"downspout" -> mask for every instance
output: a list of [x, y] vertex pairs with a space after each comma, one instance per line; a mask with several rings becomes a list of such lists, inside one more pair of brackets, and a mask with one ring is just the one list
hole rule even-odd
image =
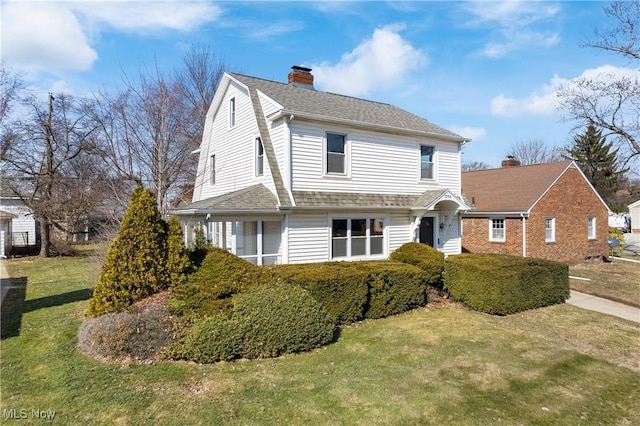
[[521, 213], [522, 221], [522, 257], [526, 257], [526, 217], [524, 213]]

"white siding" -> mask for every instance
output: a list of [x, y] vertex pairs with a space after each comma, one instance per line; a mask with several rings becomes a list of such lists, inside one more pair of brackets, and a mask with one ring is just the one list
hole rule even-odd
[[[255, 177], [255, 139], [259, 134], [252, 104], [248, 92], [241, 86], [232, 81], [228, 88], [214, 117], [213, 122], [208, 152], [201, 151], [199, 172], [202, 176], [203, 185], [198, 200], [220, 195], [259, 183], [265, 184], [270, 190], [275, 191], [266, 159], [265, 164], [264, 175], [260, 177]], [[236, 97], [236, 124], [233, 128], [229, 126], [229, 105], [230, 99]], [[211, 155], [216, 155], [216, 174], [215, 185], [210, 185]]]
[[412, 241], [411, 228], [411, 217], [408, 211], [406, 212], [395, 212], [390, 215], [389, 233], [389, 254], [390, 254], [404, 244], [408, 242]]
[[[30, 211], [20, 200], [14, 199], [2, 199], [0, 203], [0, 210], [10, 213], [15, 215], [17, 217], [12, 219], [12, 234], [16, 237], [15, 246], [34, 245], [36, 244], [36, 223]], [[22, 238], [26, 233], [28, 240], [23, 241]]]
[[[415, 138], [337, 127], [329, 127], [295, 120], [291, 123], [292, 139], [292, 148], [293, 190], [299, 190], [418, 194], [430, 189], [449, 188], [458, 196], [460, 192], [460, 157], [458, 144], [423, 138]], [[348, 171], [347, 176], [323, 176], [323, 143], [326, 131], [346, 134], [348, 142], [347, 155]], [[436, 179], [432, 181], [421, 181], [419, 177], [419, 148], [422, 143], [435, 146]]]
[[288, 232], [289, 263], [300, 263], [321, 262], [329, 260], [329, 237], [328, 214], [324, 213], [318, 214], [293, 214], [289, 215], [288, 222], [289, 227]]

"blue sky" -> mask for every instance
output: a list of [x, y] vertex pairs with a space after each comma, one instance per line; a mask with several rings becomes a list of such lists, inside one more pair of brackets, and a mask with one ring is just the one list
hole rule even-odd
[[284, 82], [292, 64], [313, 68], [316, 89], [391, 103], [473, 140], [464, 147], [463, 162], [480, 161], [497, 167], [513, 143], [539, 139], [549, 146], [565, 146], [572, 138], [573, 123], [565, 121], [555, 105], [555, 91], [571, 79], [604, 71], [639, 74], [623, 58], [580, 46], [593, 35], [594, 26], [608, 26], [603, 9], [609, 2], [544, 1], [410, 2], [318, 2], [240, 1], [227, 2], [195, 1], [3, 1], [1, 5], [1, 53], [7, 67], [23, 73], [30, 89], [40, 94], [64, 92], [79, 96], [120, 85], [123, 73], [134, 77], [142, 67], [157, 67], [168, 72], [181, 62], [183, 53], [192, 45], [205, 45], [236, 72]]

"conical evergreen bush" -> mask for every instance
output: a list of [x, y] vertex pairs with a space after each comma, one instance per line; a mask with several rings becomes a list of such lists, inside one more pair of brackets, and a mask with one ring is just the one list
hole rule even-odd
[[178, 220], [174, 215], [168, 220], [167, 253], [167, 272], [169, 280], [169, 285], [173, 287], [181, 285], [186, 282], [187, 274], [191, 266], [191, 262], [189, 258], [189, 254], [184, 242], [182, 229]]
[[168, 287], [167, 260], [167, 226], [157, 208], [155, 196], [151, 190], [138, 187], [132, 193], [129, 206], [122, 221], [120, 230], [110, 247], [92, 298], [89, 303], [88, 316], [98, 316], [106, 313], [122, 311], [137, 301]]

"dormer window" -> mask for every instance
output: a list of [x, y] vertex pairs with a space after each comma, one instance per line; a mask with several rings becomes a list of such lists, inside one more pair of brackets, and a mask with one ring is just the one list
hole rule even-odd
[[421, 145], [420, 148], [420, 178], [423, 180], [430, 180], [434, 179], [434, 158], [435, 146]]
[[335, 174], [346, 175], [346, 139], [345, 135], [340, 134], [326, 133], [326, 174]]
[[234, 127], [236, 123], [236, 101], [235, 97], [230, 99], [229, 104], [229, 125], [230, 127]]
[[256, 137], [256, 176], [262, 176], [264, 172], [264, 149], [263, 144], [260, 137]]

